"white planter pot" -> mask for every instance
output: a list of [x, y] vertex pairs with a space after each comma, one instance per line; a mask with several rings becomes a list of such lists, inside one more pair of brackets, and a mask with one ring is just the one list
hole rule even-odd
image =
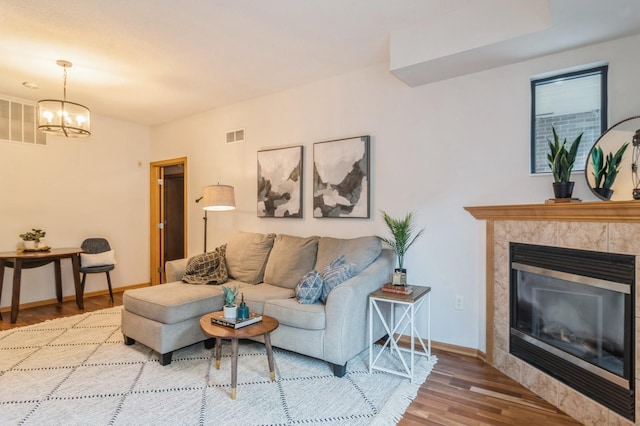
[[234, 305], [230, 307], [225, 305], [223, 308], [223, 314], [225, 318], [231, 320], [235, 320], [237, 317], [237, 307], [238, 306]]
[[36, 249], [36, 242], [34, 241], [24, 241], [24, 245], [25, 249], [29, 249], [31, 250]]

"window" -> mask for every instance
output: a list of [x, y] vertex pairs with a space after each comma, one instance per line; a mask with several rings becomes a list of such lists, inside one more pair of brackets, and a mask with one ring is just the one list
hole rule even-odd
[[574, 171], [584, 170], [589, 152], [594, 143], [607, 128], [607, 66], [603, 66], [580, 71], [568, 73], [531, 81], [532, 114], [531, 119], [531, 173], [551, 173], [547, 163], [548, 144], [547, 140], [553, 141], [552, 125], [555, 129], [562, 141], [565, 137], [570, 144], [579, 134], [584, 132], [575, 162]]

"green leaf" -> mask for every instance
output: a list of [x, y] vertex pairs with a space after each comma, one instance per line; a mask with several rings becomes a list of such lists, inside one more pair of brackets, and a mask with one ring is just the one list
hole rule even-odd
[[418, 237], [422, 235], [424, 228], [416, 233], [413, 223], [413, 212], [408, 212], [403, 219], [395, 219], [390, 216], [384, 211], [381, 210], [384, 220], [388, 227], [391, 234], [391, 238], [382, 237], [378, 236], [379, 239], [390, 247], [396, 254], [398, 258], [398, 265], [400, 269], [403, 269], [404, 256], [409, 248], [411, 247]]

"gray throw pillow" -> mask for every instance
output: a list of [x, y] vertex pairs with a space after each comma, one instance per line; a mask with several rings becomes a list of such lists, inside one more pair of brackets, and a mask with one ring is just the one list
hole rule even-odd
[[321, 296], [324, 282], [321, 275], [317, 271], [313, 270], [304, 275], [295, 287], [296, 298], [300, 304], [312, 304], [317, 302]]
[[353, 277], [358, 274], [357, 266], [353, 263], [344, 263], [332, 268], [327, 267], [323, 273], [322, 278], [324, 282], [322, 290], [321, 301], [326, 304], [330, 292], [345, 281]]

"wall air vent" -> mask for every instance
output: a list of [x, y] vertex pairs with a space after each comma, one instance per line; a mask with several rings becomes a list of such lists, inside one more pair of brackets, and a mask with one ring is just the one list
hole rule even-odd
[[36, 106], [33, 104], [24, 103], [6, 99], [0, 99], [0, 140], [26, 143], [26, 144], [46, 146], [46, 137], [44, 133], [37, 131]]
[[226, 143], [230, 143], [243, 142], [245, 141], [245, 130], [243, 129], [237, 129], [239, 130], [234, 130], [226, 132]]

